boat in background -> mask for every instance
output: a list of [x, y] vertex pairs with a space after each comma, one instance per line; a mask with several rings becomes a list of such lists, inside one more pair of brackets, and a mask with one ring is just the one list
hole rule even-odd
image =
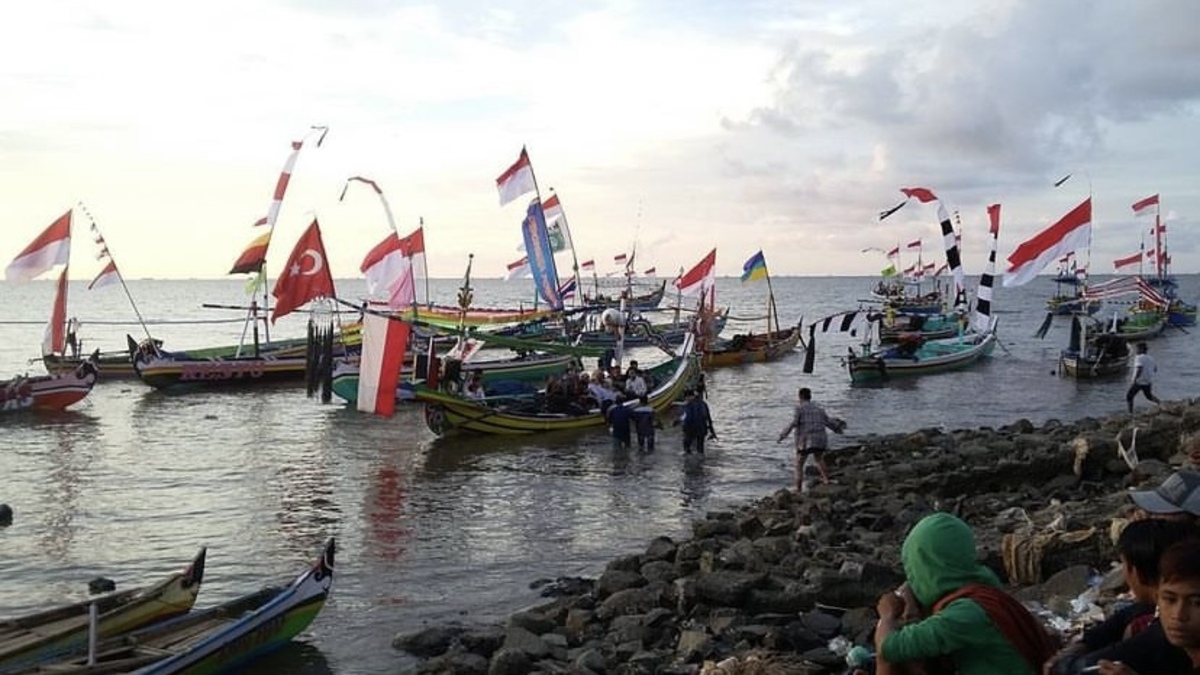
[[32, 376], [22, 375], [0, 381], [0, 412], [9, 412], [27, 410], [42, 410], [53, 411], [62, 410], [84, 399], [92, 390], [97, 380], [97, 370], [90, 360], [86, 360], [70, 371], [57, 374]]
[[1072, 322], [1067, 348], [1060, 353], [1059, 364], [1059, 375], [1080, 379], [1100, 378], [1127, 373], [1131, 357], [1128, 341], [1109, 331], [1101, 324], [1087, 315], [1074, 315]]
[[0, 674], [6, 675], [27, 670], [43, 663], [81, 653], [87, 648], [89, 638], [90, 608], [95, 603], [99, 612], [96, 624], [99, 639], [109, 638], [189, 612], [194, 605], [204, 575], [206, 551], [203, 547], [185, 570], [149, 587], [107, 595], [17, 618], [0, 621]]
[[742, 282], [765, 278], [768, 291], [767, 302], [766, 331], [758, 334], [751, 332], [736, 334], [729, 339], [717, 337], [702, 341], [702, 362], [705, 367], [719, 367], [772, 361], [794, 352], [802, 337], [802, 320], [790, 328], [779, 328], [776, 304], [764, 255], [761, 249], [743, 264]]

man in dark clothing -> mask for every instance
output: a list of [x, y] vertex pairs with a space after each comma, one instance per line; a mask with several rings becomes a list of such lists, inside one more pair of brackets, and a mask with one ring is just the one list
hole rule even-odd
[[631, 408], [625, 405], [623, 396], [618, 396], [614, 403], [609, 407], [606, 414], [610, 425], [613, 446], [613, 450], [629, 449], [631, 442], [631, 421], [632, 415]]
[[685, 453], [690, 454], [694, 445], [698, 453], [703, 454], [706, 438], [715, 439], [716, 435], [708, 404], [693, 390], [688, 390], [686, 394], [686, 401], [679, 420], [683, 428], [683, 442]]
[[647, 395], [643, 393], [639, 397], [637, 406], [633, 408], [632, 413], [633, 423], [636, 431], [638, 450], [653, 452], [655, 448], [655, 429], [662, 427], [654, 409], [649, 403]]

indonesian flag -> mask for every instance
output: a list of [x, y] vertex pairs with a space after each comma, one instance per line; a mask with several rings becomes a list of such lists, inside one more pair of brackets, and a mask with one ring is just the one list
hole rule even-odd
[[1139, 263], [1141, 262], [1143, 256], [1142, 252], [1138, 252], [1138, 253], [1122, 258], [1113, 261], [1114, 268], [1119, 270], [1124, 267]]
[[935, 201], [938, 199], [931, 190], [919, 187], [913, 188], [902, 188], [899, 190], [909, 198], [914, 198], [923, 203], [927, 203]]
[[1159, 195], [1155, 194], [1136, 202], [1131, 206], [1135, 216], [1150, 215], [1157, 212], [1159, 204]]
[[517, 161], [496, 179], [500, 205], [502, 206], [527, 193], [535, 190], [536, 185], [531, 164], [525, 148], [523, 148]]
[[712, 289], [715, 285], [715, 266], [716, 250], [715, 248], [694, 267], [675, 281], [675, 285], [681, 294], [687, 296], [695, 296]]
[[580, 269], [585, 270], [595, 270], [595, 262], [593, 258], [589, 260], [585, 261], [580, 264]]
[[[933, 271], [933, 276], [937, 276], [944, 272], [948, 269], [948, 263], [942, 263], [937, 269]], [[927, 270], [930, 266], [926, 266]]]
[[68, 270], [69, 266], [64, 266], [56, 285], [56, 291], [55, 298], [50, 319], [45, 330], [43, 342], [43, 354], [64, 354], [66, 350], [65, 330], [67, 321], [66, 314], [66, 299]]
[[118, 283], [120, 278], [114, 261], [110, 259], [107, 264], [88, 286], [89, 290], [100, 288]]
[[360, 360], [357, 405], [359, 411], [390, 417], [394, 412], [397, 384], [407, 350], [410, 333], [409, 323], [370, 313], [363, 316], [361, 356]]
[[623, 253], [614, 256], [614, 264], [623, 264], [627, 262], [628, 258], [627, 254]]
[[900, 249], [899, 247], [896, 247], [886, 252], [886, 257], [889, 259], [893, 258], [899, 255]]
[[1021, 286], [1031, 280], [1051, 262], [1058, 259], [1067, 253], [1087, 246], [1091, 231], [1091, 215], [1092, 203], [1089, 197], [1058, 221], [1021, 244], [1017, 248], [1008, 258], [1008, 264], [1003, 283], [1005, 287]]
[[652, 277], [656, 276], [656, 267], [651, 267], [643, 272], [643, 276]]
[[527, 278], [532, 277], [532, 272], [527, 257], [524, 257], [519, 260], [508, 264], [506, 274], [504, 278], [505, 281], [521, 278]]
[[369, 252], [360, 265], [360, 269], [364, 274], [367, 286], [367, 295], [370, 300], [385, 303], [389, 308], [397, 309], [409, 306], [416, 300], [416, 279], [426, 277], [423, 226], [401, 239], [393, 231]]
[[71, 228], [71, 211], [68, 211], [49, 226], [31, 243], [15, 257], [6, 269], [6, 280], [11, 281], [29, 281], [59, 264], [67, 264], [69, 259]]
[[912, 249], [920, 249], [922, 246], [922, 240], [918, 239], [910, 242], [906, 246], [907, 248]]
[[318, 297], [333, 297], [335, 293], [333, 279], [327, 263], [327, 257], [322, 240], [318, 223], [315, 219], [301, 237], [292, 251], [272, 293], [276, 300], [271, 319], [272, 323], [310, 301]]

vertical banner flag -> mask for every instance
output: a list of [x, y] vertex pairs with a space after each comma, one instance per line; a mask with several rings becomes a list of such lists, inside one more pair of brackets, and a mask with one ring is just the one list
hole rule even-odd
[[57, 265], [67, 263], [69, 259], [72, 211], [69, 210], [50, 225], [32, 242], [16, 256], [6, 269], [6, 277], [8, 281], [29, 281]]
[[1019, 245], [1015, 251], [1008, 256], [1008, 265], [1003, 282], [1004, 287], [1020, 286], [1035, 278], [1039, 272], [1051, 262], [1070, 252], [1087, 247], [1091, 233], [1091, 216], [1092, 204], [1090, 196], [1058, 221]]
[[512, 165], [496, 179], [500, 205], [503, 206], [523, 195], [536, 190], [536, 184], [531, 164], [525, 148], [523, 147], [517, 161]]
[[741, 278], [742, 282], [766, 278], [768, 273], [764, 255], [762, 251], [760, 250], [754, 254], [744, 263]]
[[67, 320], [66, 313], [66, 301], [68, 270], [70, 266], [64, 266], [56, 285], [56, 293], [51, 315], [44, 334], [43, 347], [43, 355], [50, 354], [66, 354], [66, 340], [65, 333]]
[[559, 311], [563, 309], [563, 300], [559, 290], [559, 282], [552, 248], [540, 202], [535, 198], [529, 205], [526, 216], [522, 224], [522, 232], [530, 268], [538, 293], [547, 303], [551, 310]]
[[394, 412], [397, 385], [406, 353], [410, 334], [410, 327], [408, 323], [367, 312], [363, 317], [362, 340], [357, 405], [359, 411], [390, 417]]
[[276, 300], [271, 318], [272, 324], [279, 318], [293, 311], [313, 299], [319, 297], [333, 297], [335, 293], [333, 279], [327, 263], [327, 259], [318, 223], [315, 219], [298, 241], [278, 279], [272, 293]]

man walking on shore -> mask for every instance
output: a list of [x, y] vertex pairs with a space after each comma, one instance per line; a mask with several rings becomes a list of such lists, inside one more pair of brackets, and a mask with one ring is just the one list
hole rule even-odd
[[1132, 380], [1126, 396], [1128, 411], [1131, 415], [1134, 410], [1133, 401], [1139, 391], [1150, 401], [1157, 404], [1161, 402], [1152, 392], [1152, 383], [1157, 371], [1155, 359], [1147, 353], [1147, 345], [1144, 341], [1136, 345], [1136, 354], [1134, 360], [1134, 370]]
[[823, 483], [830, 483], [828, 468], [824, 460], [824, 454], [828, 445], [827, 427], [840, 435], [846, 427], [845, 421], [838, 418], [832, 418], [818, 405], [812, 401], [812, 394], [810, 388], [800, 388], [798, 392], [798, 400], [791, 423], [779, 434], [777, 442], [782, 442], [790, 433], [794, 433], [796, 455], [795, 468], [795, 490], [802, 490], [803, 484], [804, 461], [809, 454], [813, 456]]

